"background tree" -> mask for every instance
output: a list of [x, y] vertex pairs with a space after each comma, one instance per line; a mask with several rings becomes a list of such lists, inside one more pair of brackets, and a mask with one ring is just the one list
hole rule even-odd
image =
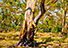
[[62, 13], [63, 14], [62, 17], [62, 33], [64, 34], [65, 33], [65, 29], [66, 19], [67, 7], [67, 1], [65, 0], [66, 1], [62, 0], [63, 7], [62, 5], [63, 8], [61, 9], [63, 10]]
[[1, 7], [0, 12], [0, 31], [3, 32], [9, 32], [13, 30], [17, 30], [17, 31], [21, 29], [22, 22], [24, 18], [23, 19], [24, 13], [25, 9], [24, 11], [25, 7], [24, 9], [25, 5], [23, 2], [22, 4], [20, 0], [2, 0], [0, 3], [0, 9]]

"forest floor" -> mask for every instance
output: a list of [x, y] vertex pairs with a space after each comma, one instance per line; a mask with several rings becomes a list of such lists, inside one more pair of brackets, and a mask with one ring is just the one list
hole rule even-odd
[[[38, 43], [42, 42], [42, 43], [38, 45], [41, 47], [35, 47], [33, 48], [38, 48], [42, 47], [40, 48], [46, 48], [44, 47], [49, 48], [68, 48], [68, 37], [65, 35], [66, 36], [62, 36], [60, 32], [56, 33], [48, 32], [49, 33], [45, 32], [41, 33], [42, 32], [36, 32], [35, 37], [34, 35], [34, 40]], [[11, 45], [13, 44], [17, 44], [19, 38], [20, 32], [9, 32], [7, 33], [0, 33], [0, 48], [6, 48]], [[20, 46], [19, 46], [19, 48], [24, 48]], [[28, 47], [27, 46], [27, 48], [28, 48]], [[29, 46], [29, 48], [30, 48], [30, 47]]]

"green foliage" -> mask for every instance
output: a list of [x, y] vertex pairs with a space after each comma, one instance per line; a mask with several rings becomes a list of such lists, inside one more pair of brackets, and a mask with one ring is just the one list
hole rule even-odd
[[[25, 7], [26, 7], [24, 3], [20, 3], [22, 2], [19, 0], [3, 0], [3, 2], [0, 2], [0, 5], [3, 5], [1, 6], [0, 7], [1, 8], [0, 17], [0, 23], [1, 21], [0, 26], [0, 32], [6, 31], [4, 32], [6, 32], [14, 30], [20, 31], [21, 27], [22, 27], [23, 19], [24, 19]], [[60, 0], [55, 3], [54, 2], [56, 1], [52, 0], [46, 0], [45, 3], [45, 9], [47, 9], [46, 14], [45, 12], [45, 16], [44, 14], [38, 23], [37, 27], [39, 32], [61, 32], [62, 26], [61, 28], [62, 24], [62, 11], [64, 10], [60, 9], [65, 7], [64, 3], [65, 5], [67, 3], [68, 4], [66, 0], [62, 3], [62, 1]], [[36, 7], [35, 8], [35, 12], [34, 16], [36, 17], [40, 11], [40, 7], [39, 9], [40, 5], [39, 7], [40, 3], [40, 0], [37, 0]], [[55, 13], [52, 13], [55, 11], [53, 10], [59, 10]], [[67, 20], [66, 18], [66, 23], [68, 23], [68, 20], [67, 22], [68, 18]], [[57, 24], [56, 26], [56, 21], [57, 20]], [[42, 24], [39, 23], [40, 21], [41, 23]], [[26, 2], [25, 1], [25, 3], [26, 3]], [[49, 4], [49, 5], [48, 6], [48, 4]], [[55, 14], [56, 14], [56, 15], [55, 16]], [[6, 28], [6, 29], [5, 30], [5, 28]], [[55, 19], [55, 18], [56, 18], [56, 19]]]
[[[9, 29], [9, 31], [16, 30], [17, 30], [17, 31], [21, 29], [21, 26], [23, 22], [24, 16], [24, 11], [26, 11], [21, 9], [25, 9], [25, 4], [23, 3], [19, 3], [22, 1], [18, 0], [2, 0], [4, 1], [0, 3], [2, 6], [0, 6], [1, 10], [0, 14], [1, 12], [0, 16], [1, 14], [0, 19], [0, 23], [1, 21], [0, 26], [1, 31], [0, 29], [0, 31], [4, 32], [3, 31], [3, 30], [7, 31], [7, 33]], [[23, 8], [23, 6], [24, 6], [24, 7]], [[6, 30], [6, 29], [7, 29], [7, 30]]]

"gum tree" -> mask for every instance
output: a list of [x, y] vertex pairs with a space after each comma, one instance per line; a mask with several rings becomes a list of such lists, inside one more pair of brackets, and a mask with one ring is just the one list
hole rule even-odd
[[36, 17], [35, 19], [34, 16], [34, 10], [36, 2], [36, 0], [26, 0], [26, 7], [24, 19], [23, 23], [23, 27], [22, 27], [20, 35], [19, 42], [17, 45], [19, 45], [21, 42], [22, 44], [21, 45], [25, 45], [23, 46], [29, 45], [33, 46], [34, 42], [33, 44], [34, 32], [39, 20], [45, 12], [46, 11], [44, 7], [44, 4], [45, 0], [41, 0], [40, 5], [41, 11], [40, 12]]
[[50, 5], [52, 3], [56, 3], [58, 1], [56, 0], [54, 1], [52, 0], [49, 2], [46, 0], [39, 0], [40, 5], [39, 9], [40, 7], [40, 11], [39, 14], [35, 17], [34, 13], [35, 15], [35, 7], [37, 0], [26, 0], [26, 8], [24, 18], [23, 24], [20, 35], [19, 41], [17, 45], [18, 47], [18, 45], [22, 45], [27, 46], [25, 45], [32, 46], [34, 45], [33, 39], [34, 41], [33, 37], [34, 39], [34, 32], [38, 24], [39, 19], [42, 17], [47, 10], [47, 9], [44, 5], [45, 1], [47, 1], [48, 2], [47, 5]]

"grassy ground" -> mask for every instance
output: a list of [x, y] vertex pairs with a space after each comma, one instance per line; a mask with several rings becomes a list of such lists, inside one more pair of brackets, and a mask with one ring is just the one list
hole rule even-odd
[[[50, 33], [42, 32], [44, 33], [36, 32], [35, 37], [34, 35], [34, 40], [38, 43], [40, 43], [39, 45], [41, 48], [45, 48], [45, 46], [48, 48], [57, 48], [55, 47], [60, 48], [68, 48], [68, 37], [64, 36], [62, 36], [60, 32], [58, 33], [54, 33], [48, 32]], [[18, 41], [20, 32], [10, 32], [8, 33], [0, 33], [0, 48], [6, 48], [11, 45], [14, 44], [16, 44]], [[24, 48], [20, 46], [18, 46], [21, 48]], [[40, 47], [36, 47], [34, 48], [38, 48]], [[43, 42], [41, 43], [39, 42]], [[28, 47], [27, 46], [27, 48], [28, 48]], [[30, 48], [30, 47], [29, 46], [29, 48]]]

